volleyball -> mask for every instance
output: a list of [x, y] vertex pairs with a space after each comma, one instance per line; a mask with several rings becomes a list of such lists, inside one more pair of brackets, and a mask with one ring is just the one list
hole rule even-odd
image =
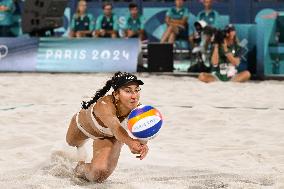
[[147, 141], [156, 137], [163, 123], [163, 121], [161, 113], [155, 108], [151, 106], [147, 105], [141, 105], [134, 109], [133, 109], [129, 115], [128, 120], [128, 128], [131, 134], [136, 138], [140, 140]]

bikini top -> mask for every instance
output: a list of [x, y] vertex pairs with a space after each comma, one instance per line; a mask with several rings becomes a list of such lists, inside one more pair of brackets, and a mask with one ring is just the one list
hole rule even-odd
[[[98, 123], [94, 116], [95, 115], [94, 110], [95, 102], [91, 107], [91, 116], [92, 120], [95, 125], [100, 131], [101, 132], [105, 134], [110, 136], [114, 136], [114, 135], [110, 129], [102, 126]], [[127, 131], [127, 121], [128, 121], [127, 117], [121, 122], [121, 126]]]

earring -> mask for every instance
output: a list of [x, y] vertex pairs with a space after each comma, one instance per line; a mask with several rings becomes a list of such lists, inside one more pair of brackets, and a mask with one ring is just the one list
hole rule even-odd
[[115, 106], [117, 106], [119, 101], [119, 99], [115, 98]]

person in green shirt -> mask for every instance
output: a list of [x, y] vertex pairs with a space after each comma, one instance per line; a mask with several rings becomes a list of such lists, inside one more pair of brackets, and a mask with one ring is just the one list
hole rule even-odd
[[162, 43], [168, 42], [170, 43], [174, 43], [177, 36], [182, 33], [185, 32], [186, 32], [188, 24], [187, 21], [189, 13], [188, 14], [188, 9], [184, 7], [184, 0], [175, 0], [175, 4], [176, 6], [168, 10], [166, 14], [166, 18], [165, 21], [167, 25], [167, 28], [162, 37], [161, 40]]
[[[206, 24], [206, 26], [213, 27], [217, 27], [217, 23], [219, 15], [220, 14], [216, 11], [212, 9], [212, 0], [204, 0], [202, 1], [204, 8], [204, 10], [200, 11], [197, 15], [197, 22], [202, 22]], [[196, 45], [194, 41], [196, 37], [197, 35], [198, 37], [198, 31], [195, 30], [189, 37], [189, 41], [191, 45], [191, 47], [195, 47], [195, 45]]]
[[0, 37], [8, 37], [13, 36], [11, 31], [10, 30], [11, 27], [13, 23], [13, 13], [15, 9], [15, 6], [13, 0], [1, 0], [0, 3]]
[[116, 15], [112, 13], [112, 4], [108, 2], [107, 2], [103, 4], [103, 14], [101, 14], [98, 18], [96, 22], [96, 29], [94, 33], [93, 33], [95, 37], [106, 37], [117, 38], [118, 34], [118, 19]]
[[225, 33], [225, 37], [222, 43], [215, 43], [211, 59], [212, 66], [212, 70], [211, 73], [205, 73], [203, 72], [199, 74], [198, 78], [199, 80], [207, 83], [217, 81], [225, 81], [244, 82], [248, 80], [249, 80], [251, 75], [249, 71], [246, 70], [239, 73], [238, 72], [236, 68], [240, 63], [240, 47], [237, 40], [236, 35], [235, 27], [231, 24], [230, 24], [225, 27], [224, 31]]
[[212, 9], [212, 0], [203, 0], [204, 10], [200, 11], [197, 16], [197, 19], [200, 20], [204, 20], [208, 25], [216, 27], [217, 22], [219, 15], [220, 14], [216, 11]]
[[139, 12], [138, 7], [136, 3], [131, 3], [130, 2], [129, 7], [130, 14], [126, 20], [126, 26], [125, 37], [130, 38], [135, 37], [139, 37], [141, 41], [145, 39], [144, 28], [144, 21], [142, 15], [139, 14]]
[[69, 33], [69, 36], [72, 37], [91, 37], [94, 29], [94, 20], [92, 15], [91, 14], [87, 14], [87, 2], [84, 0], [80, 0], [78, 3], [77, 10], [72, 19], [71, 25], [71, 29]]

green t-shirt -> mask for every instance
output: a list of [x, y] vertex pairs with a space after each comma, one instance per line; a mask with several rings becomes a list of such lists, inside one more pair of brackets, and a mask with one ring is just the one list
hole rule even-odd
[[1, 1], [0, 2], [0, 6], [4, 6], [9, 8], [8, 9], [7, 11], [0, 11], [0, 26], [9, 26], [13, 24], [13, 13], [15, 9], [15, 6], [13, 0], [3, 0]]
[[182, 9], [176, 9], [178, 8], [174, 7], [170, 9], [169, 9], [166, 14], [166, 16], [167, 16], [172, 19], [179, 20], [184, 19], [188, 20], [187, 19], [189, 15], [188, 9], [184, 7], [180, 8]]
[[139, 15], [138, 18], [135, 19], [130, 16], [132, 15], [129, 15], [126, 20], [126, 29], [134, 31], [143, 30], [144, 30], [144, 20], [143, 16]]
[[97, 18], [96, 25], [96, 30], [104, 29], [107, 30], [111, 30], [118, 31], [118, 19], [116, 15], [114, 14], [111, 15], [111, 17], [107, 17], [103, 14], [102, 14]]
[[197, 16], [197, 19], [200, 20], [204, 20], [208, 25], [215, 26], [217, 25], [217, 21], [219, 16], [218, 12], [214, 10], [209, 11], [211, 12], [207, 12], [204, 10], [200, 12], [199, 12]]
[[85, 30], [93, 31], [95, 28], [94, 22], [94, 18], [93, 18], [92, 14], [87, 14], [82, 16], [78, 16], [75, 14], [72, 19], [71, 25], [71, 29], [75, 31], [87, 31]]
[[[216, 75], [221, 81], [229, 81], [237, 72], [236, 66], [233, 65], [228, 61], [223, 48], [222, 46], [219, 46], [219, 50], [218, 48], [219, 54], [219, 59], [218, 66], [216, 67], [213, 66], [212, 70], [212, 74]], [[230, 52], [232, 53], [234, 57], [239, 57], [239, 52], [241, 49], [241, 48], [236, 41], [235, 43], [229, 46], [228, 47], [228, 52]]]

